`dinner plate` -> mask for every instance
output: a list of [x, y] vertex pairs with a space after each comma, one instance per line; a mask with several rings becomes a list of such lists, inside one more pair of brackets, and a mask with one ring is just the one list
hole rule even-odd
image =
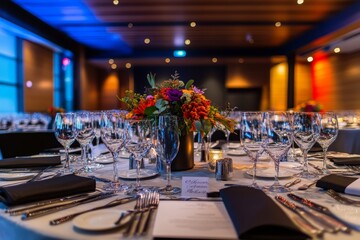
[[120, 152], [119, 157], [121, 158], [128, 159], [130, 157], [130, 153], [126, 152]]
[[105, 164], [109, 164], [114, 162], [112, 157], [98, 157], [100, 158], [96, 158], [94, 162], [96, 163]]
[[101, 209], [103, 210], [98, 210], [85, 213], [78, 216], [74, 218], [72, 222], [74, 227], [82, 230], [89, 231], [104, 231], [109, 230], [123, 226], [128, 223], [131, 219], [131, 216], [129, 215], [122, 220], [120, 224], [116, 225], [114, 224], [118, 219], [120, 217], [121, 213], [126, 212], [121, 210], [107, 209]]
[[19, 180], [27, 179], [31, 178], [37, 174], [37, 173], [32, 172], [30, 173], [0, 173], [0, 180], [10, 181]]
[[246, 154], [244, 150], [231, 150], [227, 152], [227, 155], [232, 156], [245, 156]]
[[[275, 169], [273, 168], [268, 168], [264, 169], [257, 169], [256, 173], [256, 177], [261, 178], [269, 178], [273, 179], [275, 175]], [[289, 171], [285, 168], [280, 168], [279, 173], [279, 178], [289, 178], [293, 176], [294, 174], [294, 173]], [[253, 170], [251, 169], [247, 171], [246, 170], [246, 174], [253, 176]]]
[[334, 213], [337, 217], [346, 222], [358, 230], [360, 230], [360, 221], [359, 223], [360, 208], [355, 206], [339, 204], [331, 204], [333, 205], [329, 206], [330, 211]]
[[228, 145], [229, 149], [236, 149], [240, 147], [240, 143], [229, 143], [229, 147]]
[[[120, 171], [119, 174], [119, 178], [127, 180], [135, 180], [137, 176], [136, 171], [136, 169], [129, 169], [131, 170]], [[154, 177], [158, 175], [159, 173], [156, 171], [149, 169], [140, 169], [140, 179], [146, 179]]]

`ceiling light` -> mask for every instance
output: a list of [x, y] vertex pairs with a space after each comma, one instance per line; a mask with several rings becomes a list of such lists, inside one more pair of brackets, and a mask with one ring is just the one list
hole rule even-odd
[[165, 61], [166, 63], [170, 63], [171, 59], [170, 61], [170, 58], [166, 58]]
[[297, 4], [301, 5], [302, 4], [304, 3], [304, 0], [297, 0]]
[[313, 61], [313, 57], [309, 56], [307, 59], [308, 62], [312, 62]]
[[215, 63], [217, 63], [218, 59], [214, 57], [213, 59], [212, 57], [212, 62]]
[[184, 50], [175, 50], [173, 53], [174, 57], [185, 57], [186, 55], [186, 51]]
[[238, 61], [240, 63], [244, 63], [244, 59], [243, 58], [239, 58]]
[[116, 5], [120, 4], [119, 3], [119, 1], [117, 0], [113, 0], [113, 4]]
[[145, 38], [144, 41], [145, 44], [149, 44], [150, 43], [150, 39], [149, 38]]
[[190, 25], [192, 27], [196, 27], [196, 22], [191, 22]]
[[246, 41], [251, 44], [255, 43], [254, 42], [252, 35], [249, 33], [247, 33], [245, 37]]
[[133, 27], [133, 23], [129, 23], [128, 26], [128, 28], [132, 28]]
[[117, 67], [117, 65], [115, 63], [111, 65], [111, 67], [112, 69], [116, 69]]
[[277, 27], [280, 27], [281, 25], [281, 21], [280, 23], [279, 21], [275, 23], [276, 28]]
[[185, 45], [190, 45], [191, 41], [188, 39], [185, 40]]
[[109, 59], [108, 62], [109, 64], [113, 64], [114, 63], [114, 59]]
[[335, 47], [333, 51], [336, 53], [340, 53], [341, 49], [338, 47], [336, 47], [336, 49]]
[[126, 63], [125, 66], [128, 70], [129, 69], [132, 67], [131, 63]]

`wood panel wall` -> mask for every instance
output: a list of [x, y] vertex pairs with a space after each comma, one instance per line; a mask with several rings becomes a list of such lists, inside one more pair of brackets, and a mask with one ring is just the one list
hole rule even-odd
[[360, 109], [360, 96], [359, 92], [360, 88], [360, 51], [349, 54], [335, 54], [329, 55], [319, 54], [314, 56], [314, 60], [312, 64], [312, 70], [313, 98], [320, 102], [324, 107], [325, 110], [351, 110]]
[[[24, 40], [23, 44], [24, 78], [24, 112], [46, 112], [48, 108], [53, 105], [53, 51], [50, 49], [40, 45]], [[32, 81], [32, 87], [26, 87], [26, 81]]]

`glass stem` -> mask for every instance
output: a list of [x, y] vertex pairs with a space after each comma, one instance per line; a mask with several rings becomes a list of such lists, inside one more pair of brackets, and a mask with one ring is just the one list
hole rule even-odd
[[81, 159], [84, 163], [85, 165], [86, 170], [88, 165], [87, 159], [87, 156], [86, 145], [82, 145], [84, 146], [81, 146]]
[[98, 146], [100, 141], [100, 137], [96, 137], [96, 146]]
[[118, 153], [116, 152], [114, 152], [112, 153], [114, 162], [113, 165], [113, 182], [115, 183], [119, 182], [118, 175], [118, 165], [117, 167], [118, 159]]
[[69, 157], [69, 146], [66, 146], [65, 149], [65, 160], [64, 169], [67, 170], [70, 168]]
[[166, 188], [167, 190], [171, 190], [171, 181], [170, 183], [171, 179], [171, 165], [170, 161], [166, 161], [166, 165], [167, 179], [167, 183]]
[[256, 156], [254, 160], [253, 167], [253, 172], [252, 185], [255, 186], [256, 184], [255, 180], [256, 178], [257, 162], [258, 157]]
[[321, 169], [326, 170], [327, 170], [326, 157], [327, 151], [327, 147], [324, 147], [323, 150], [323, 168]]
[[280, 158], [274, 160], [275, 172], [275, 178], [274, 185], [280, 185], [279, 182], [279, 164]]
[[141, 163], [141, 159], [136, 159], [136, 188], [139, 188], [140, 186], [140, 171]]
[[304, 172], [308, 172], [308, 160], [307, 158], [308, 150], [305, 150], [303, 154], [303, 162], [304, 160], [303, 165], [303, 170]]

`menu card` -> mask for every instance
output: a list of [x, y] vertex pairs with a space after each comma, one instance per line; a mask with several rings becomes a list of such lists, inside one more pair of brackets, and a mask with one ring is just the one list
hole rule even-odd
[[157, 238], [178, 238], [201, 239], [237, 239], [237, 235], [232, 223], [222, 202], [216, 201], [182, 201], [171, 200], [167, 201], [160, 201], [158, 209], [153, 232], [153, 236]]

